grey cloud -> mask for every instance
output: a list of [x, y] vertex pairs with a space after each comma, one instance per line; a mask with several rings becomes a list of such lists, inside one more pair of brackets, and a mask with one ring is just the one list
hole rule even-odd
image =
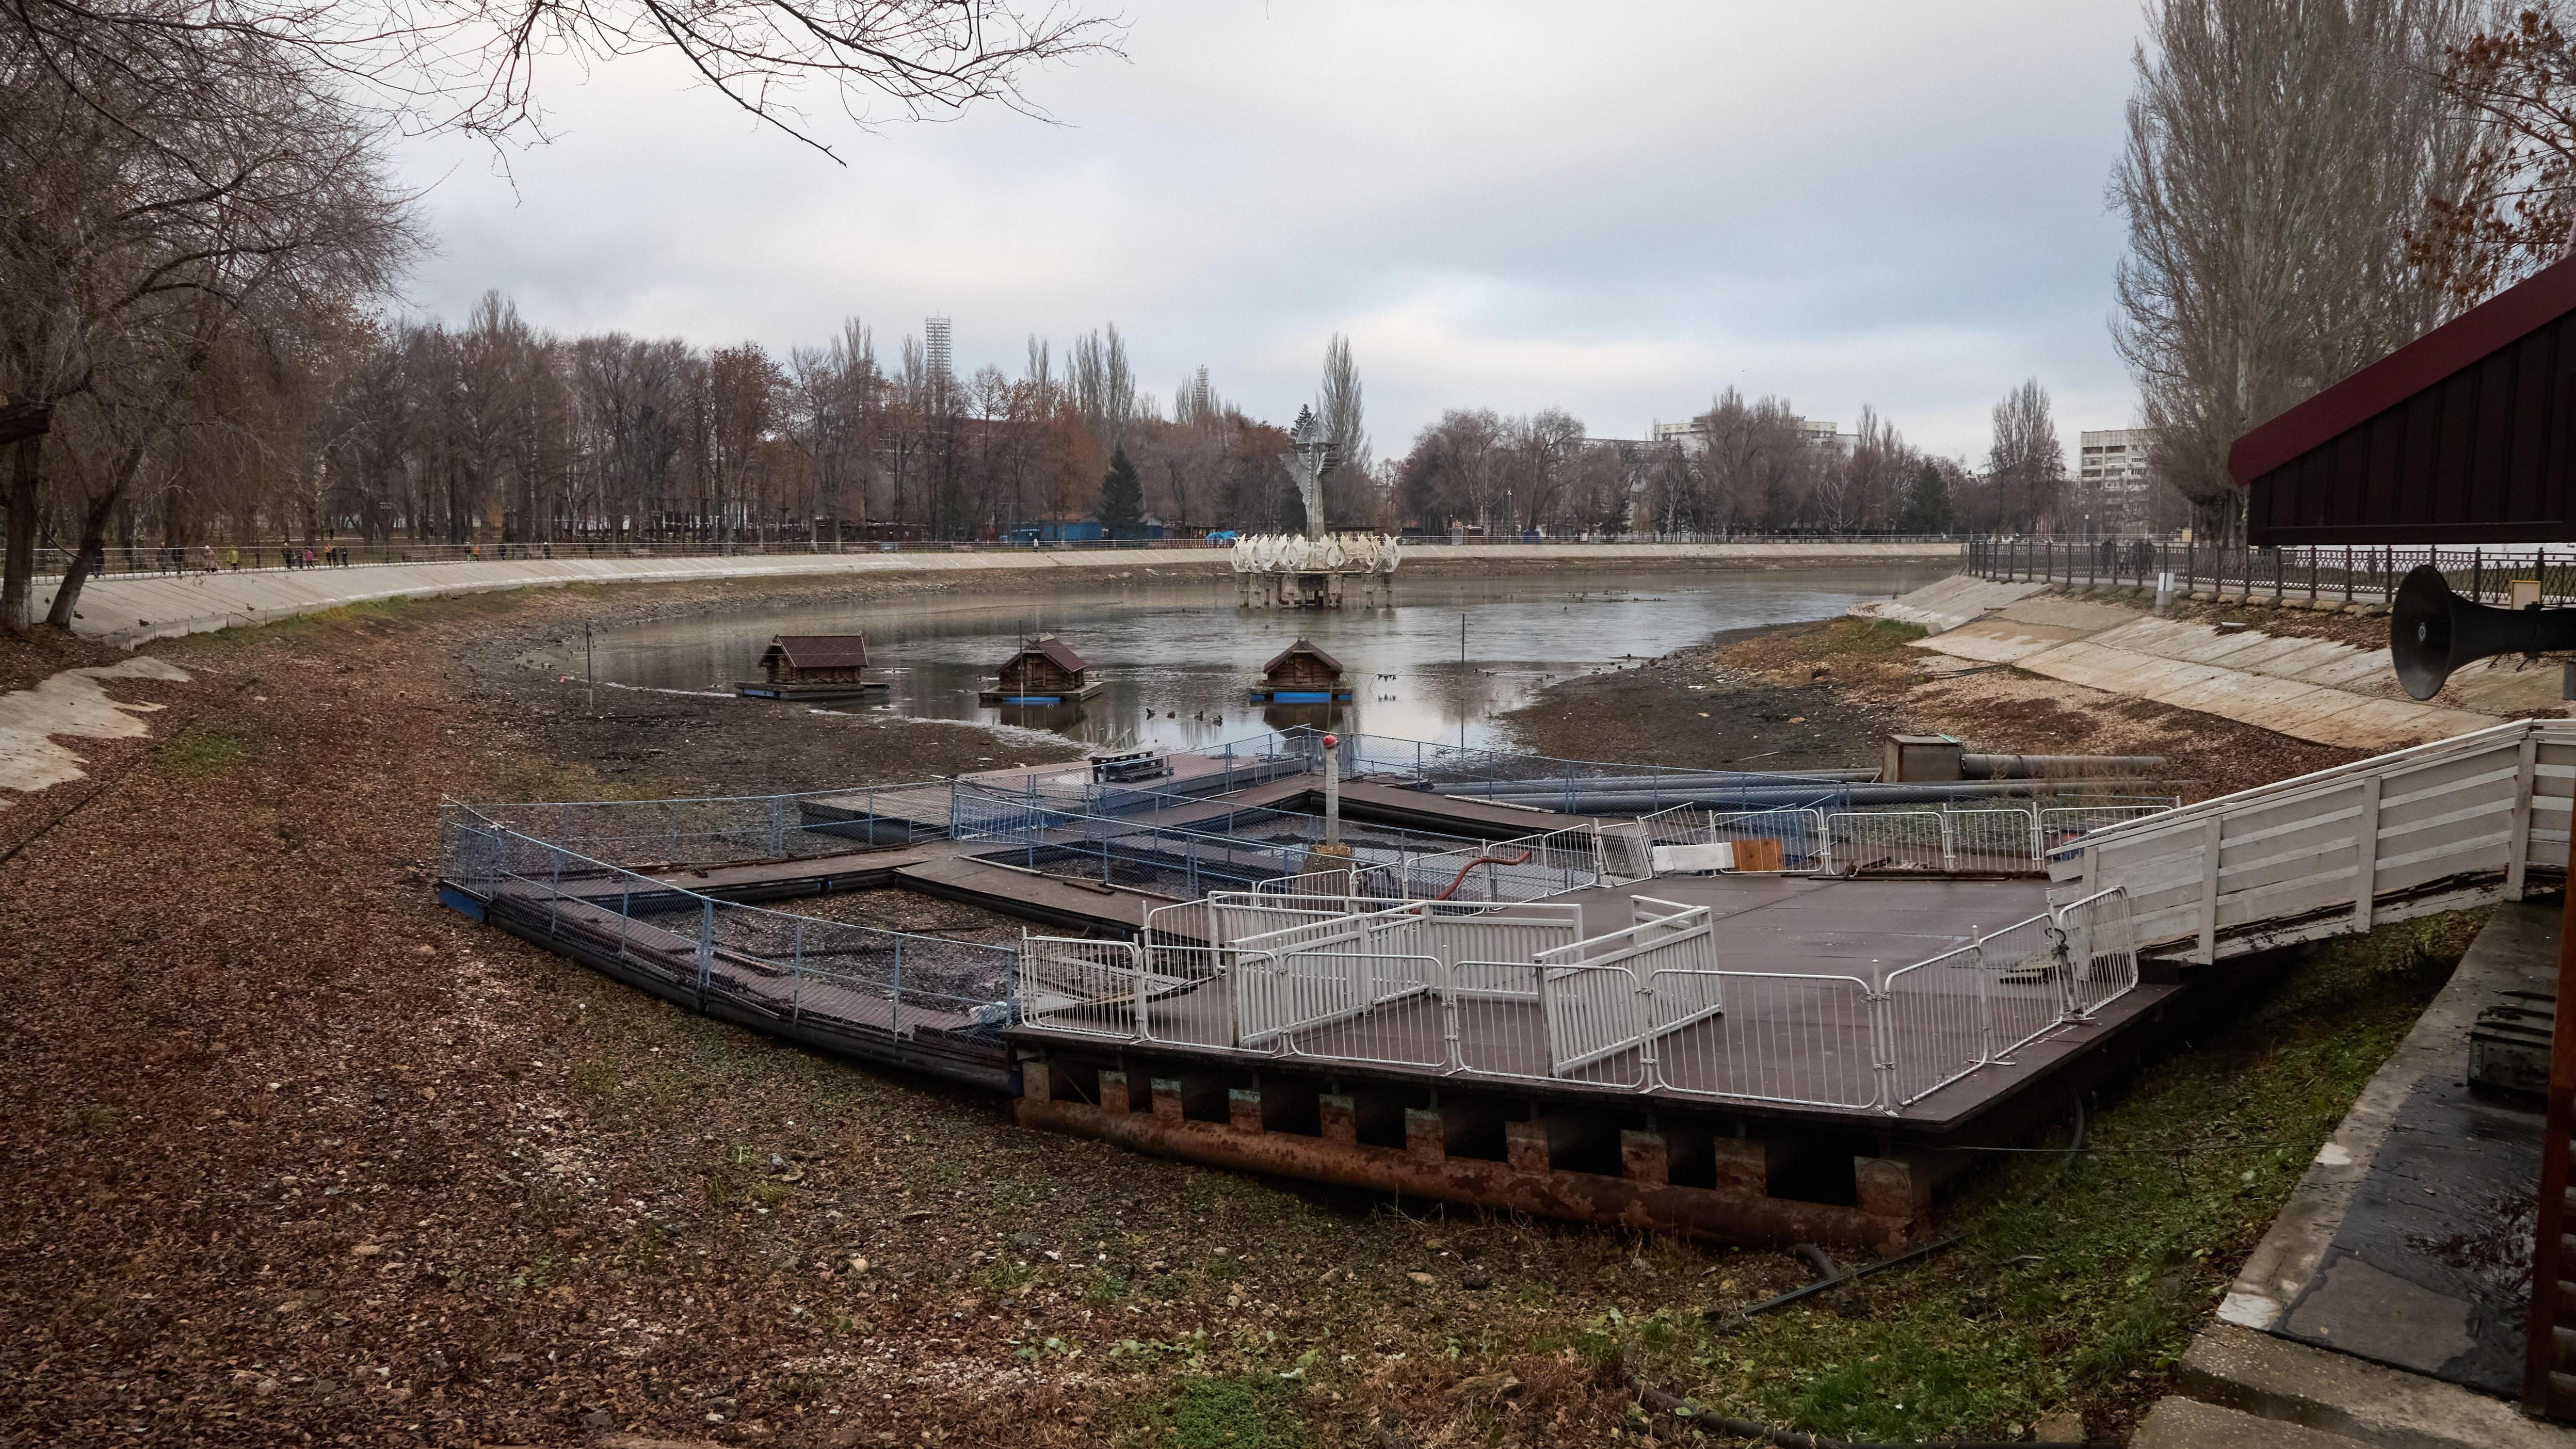
[[421, 143], [405, 154], [445, 245], [416, 278], [415, 304], [454, 317], [487, 286], [510, 292], [531, 319], [563, 331], [616, 327], [700, 341], [817, 342], [853, 312], [898, 335], [935, 310], [955, 317], [961, 363], [1014, 365], [1027, 332], [1062, 338], [1116, 319], [1152, 388], [1205, 361], [1226, 396], [1283, 419], [1311, 392], [1326, 335], [1353, 335], [1382, 456], [1446, 406], [1568, 407], [1606, 436], [1695, 412], [1722, 385], [1785, 393], [1813, 414], [1846, 419], [1869, 401], [1925, 446], [1981, 452], [1991, 399], [2034, 372], [2058, 394], [2060, 429], [2126, 423], [2129, 391], [2103, 330], [2119, 233], [2100, 200], [2116, 147], [2137, 15], [2125, 5], [2004, 4], [1265, 5], [1158, 2], [1132, 7], [1131, 58], [1049, 73], [1032, 87], [1062, 126], [989, 111], [949, 124], [851, 132], [820, 97], [808, 108], [851, 163], [845, 170], [731, 112], [666, 63], [617, 62], [550, 93], [559, 141], [511, 157], [515, 191], [466, 143]]

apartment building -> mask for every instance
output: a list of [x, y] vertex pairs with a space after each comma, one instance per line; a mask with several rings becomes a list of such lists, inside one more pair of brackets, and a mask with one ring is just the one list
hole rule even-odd
[[[1834, 451], [1844, 457], [1850, 457], [1856, 449], [1857, 435], [1840, 431], [1837, 422], [1794, 417], [1788, 421], [1801, 439], [1809, 447]], [[1694, 452], [1704, 450], [1708, 443], [1697, 419], [1687, 421], [1653, 423], [1651, 437], [1656, 443], [1675, 442]]]
[[2076, 504], [2097, 531], [2145, 527], [2152, 470], [2149, 464], [2149, 435], [2144, 429], [2084, 430], [2079, 435], [2076, 475]]

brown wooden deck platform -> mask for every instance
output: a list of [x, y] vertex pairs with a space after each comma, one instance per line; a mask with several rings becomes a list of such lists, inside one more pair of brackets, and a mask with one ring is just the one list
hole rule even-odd
[[1561, 829], [1617, 822], [1591, 816], [1567, 814], [1550, 810], [1516, 807], [1434, 794], [1399, 786], [1350, 781], [1341, 786], [1343, 809], [1352, 818], [1487, 840], [1511, 839]]
[[912, 846], [853, 852], [839, 855], [672, 869], [652, 872], [655, 878], [685, 890], [725, 900], [751, 902], [883, 887], [897, 885], [896, 874], [907, 867], [955, 855], [957, 846], [944, 840]]
[[1169, 902], [1138, 892], [1048, 876], [951, 854], [909, 866], [896, 873], [896, 882], [907, 889], [1000, 911], [1014, 916], [1078, 932], [1099, 931], [1128, 936], [1141, 929], [1148, 908]]
[[[2060, 1027], [1945, 1086], [1937, 1085], [1990, 1048], [1998, 1052], [2055, 1017], [2060, 985], [1935, 964], [1900, 976], [1893, 1086], [1899, 1098], [1926, 1094], [1891, 1115], [1882, 1109], [1867, 998], [1895, 973], [2045, 910], [2044, 886], [2034, 881], [1895, 880], [1723, 875], [1576, 891], [1545, 903], [1584, 906], [1584, 930], [1597, 935], [1629, 924], [1637, 895], [1710, 908], [1719, 969], [1726, 973], [1724, 1012], [1657, 1039], [1655, 1074], [1635, 1047], [1562, 1076], [1551, 1075], [1546, 1024], [1535, 1001], [1459, 998], [1453, 1010], [1429, 992], [1397, 997], [1369, 1011], [1238, 1049], [1233, 977], [1222, 976], [1148, 1006], [1151, 1038], [1128, 1049], [1234, 1063], [1258, 1058], [1318, 1071], [1528, 1087], [1556, 1095], [1640, 1097], [1735, 1106], [1757, 1103], [1810, 1116], [1844, 1117], [1939, 1129], [1954, 1125], [2151, 1014], [2176, 988], [2169, 984], [2141, 984], [2085, 1022]], [[1013, 1028], [1023, 1041], [1095, 1045], [1133, 1020], [1124, 1005]]]
[[1548, 903], [1581, 905], [1587, 931], [1597, 933], [1629, 925], [1635, 896], [1710, 908], [1721, 962], [1726, 969], [1862, 974], [1908, 964], [1966, 945], [1979, 929], [1988, 934], [2047, 910], [2044, 879], [1863, 878], [1730, 873], [1706, 876], [1666, 876], [1629, 885], [1587, 888], [1552, 897]]

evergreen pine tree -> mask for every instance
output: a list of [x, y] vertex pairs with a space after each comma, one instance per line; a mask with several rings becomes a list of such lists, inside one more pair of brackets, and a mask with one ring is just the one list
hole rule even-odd
[[1953, 507], [1945, 476], [1937, 466], [1927, 461], [1908, 490], [1899, 525], [1901, 532], [1924, 534], [1940, 534], [1948, 532], [1951, 526]]
[[1143, 523], [1143, 502], [1141, 480], [1138, 471], [1121, 447], [1114, 453], [1102, 484], [1095, 515], [1102, 523], [1105, 536], [1112, 538], [1132, 536]]

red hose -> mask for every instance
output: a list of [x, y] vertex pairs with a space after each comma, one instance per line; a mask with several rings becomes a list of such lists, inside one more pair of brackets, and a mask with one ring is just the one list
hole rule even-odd
[[1449, 887], [1430, 900], [1435, 903], [1448, 900], [1463, 883], [1469, 872], [1478, 866], [1490, 864], [1515, 865], [1526, 863], [1530, 858], [1530, 852], [1524, 849], [1516, 858], [1507, 858], [1489, 855], [1481, 855], [1467, 863], [1453, 880]]

